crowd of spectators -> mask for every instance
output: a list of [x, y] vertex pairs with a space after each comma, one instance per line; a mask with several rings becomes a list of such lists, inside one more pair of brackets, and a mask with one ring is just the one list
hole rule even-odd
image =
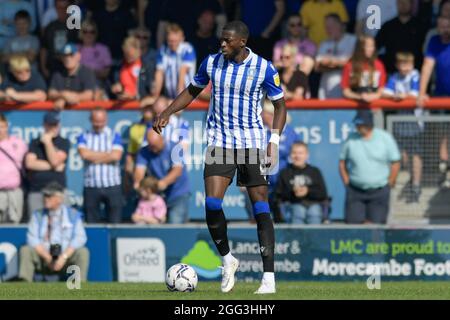
[[[198, 66], [208, 54], [218, 52], [220, 30], [226, 21], [241, 19], [250, 29], [249, 48], [272, 62], [279, 72], [286, 99], [343, 98], [369, 103], [382, 97], [395, 100], [416, 99], [418, 108], [410, 113], [420, 116], [429, 96], [450, 96], [450, 0], [376, 0], [381, 10], [381, 28], [371, 28], [367, 22], [370, 0], [158, 0], [47, 1], [33, 0], [0, 1], [0, 101], [24, 103], [49, 100], [54, 102], [55, 111], [47, 113], [44, 119], [45, 133], [28, 146], [7, 134], [8, 122], [4, 116], [0, 117], [0, 160], [7, 179], [2, 180], [0, 191], [1, 202], [0, 221], [20, 222], [24, 210], [29, 218], [42, 205], [44, 198], [42, 192], [49, 183], [56, 181], [62, 188], [66, 189], [65, 170], [70, 142], [60, 136], [59, 112], [83, 101], [116, 100], [139, 100], [142, 108], [142, 120], [130, 127], [130, 141], [125, 157], [125, 169], [122, 174], [120, 162], [124, 153], [120, 135], [108, 128], [106, 111], [97, 107], [91, 114], [92, 128], [78, 137], [77, 148], [85, 164], [84, 189], [84, 211], [87, 222], [101, 222], [101, 207], [106, 208], [108, 222], [120, 223], [125, 193], [135, 192], [141, 199], [132, 220], [138, 223], [188, 222], [189, 184], [185, 167], [170, 157], [173, 147], [188, 142], [189, 124], [180, 113], [172, 117], [162, 137], [146, 131], [154, 115], [163, 110], [190, 82]], [[368, 199], [386, 196], [383, 188], [394, 182], [399, 154], [413, 159], [412, 179], [413, 202], [419, 200], [422, 171], [421, 148], [413, 142], [423, 128], [418, 125], [401, 127], [398, 134], [403, 137], [399, 152], [389, 137], [373, 128], [370, 114], [357, 116], [357, 137], [351, 136], [342, 148], [340, 172], [347, 187], [346, 216], [348, 222], [386, 222], [386, 211], [373, 213]], [[329, 198], [320, 171], [307, 164], [308, 146], [298, 141], [288, 123], [282, 137], [280, 174], [271, 178], [271, 202], [278, 220], [318, 223], [325, 220]], [[383, 168], [373, 168], [369, 154], [354, 158], [353, 148], [366, 149], [367, 140], [377, 145], [378, 138], [388, 150]], [[68, 8], [72, 3], [81, 7], [83, 19], [79, 30], [67, 28]], [[355, 164], [361, 161], [361, 168], [385, 172], [376, 182], [360, 182]], [[440, 161], [448, 162], [448, 137], [441, 137]], [[273, 110], [264, 107], [263, 118], [269, 132]], [[367, 216], [362, 217], [351, 212], [361, 212], [359, 202], [366, 206]], [[206, 100], [210, 97], [210, 86], [199, 97]], [[158, 197], [161, 192], [165, 197], [164, 207]], [[22, 200], [25, 187], [26, 206]]]

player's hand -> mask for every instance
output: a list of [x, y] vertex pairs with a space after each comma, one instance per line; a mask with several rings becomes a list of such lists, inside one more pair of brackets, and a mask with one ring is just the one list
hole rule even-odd
[[163, 128], [166, 127], [169, 122], [169, 117], [171, 116], [167, 114], [163, 111], [160, 115], [157, 115], [153, 123], [153, 130], [154, 130], [159, 134], [161, 134]]
[[277, 166], [278, 162], [278, 154], [279, 146], [274, 143], [269, 143], [267, 147], [265, 160], [264, 163], [264, 167], [267, 175], [268, 174], [274, 174], [273, 169]]

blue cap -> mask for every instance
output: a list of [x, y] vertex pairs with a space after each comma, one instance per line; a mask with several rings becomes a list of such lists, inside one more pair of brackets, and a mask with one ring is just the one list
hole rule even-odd
[[56, 111], [48, 111], [44, 116], [44, 124], [51, 125], [56, 125], [60, 123], [60, 113]]
[[354, 117], [353, 122], [356, 125], [360, 125], [373, 126], [374, 123], [373, 118], [373, 113], [368, 109], [361, 109], [357, 111], [357, 115]]
[[61, 54], [66, 55], [71, 55], [76, 53], [77, 51], [78, 53], [78, 49], [76, 45], [77, 44], [71, 43], [66, 43], [62, 49], [61, 52]]

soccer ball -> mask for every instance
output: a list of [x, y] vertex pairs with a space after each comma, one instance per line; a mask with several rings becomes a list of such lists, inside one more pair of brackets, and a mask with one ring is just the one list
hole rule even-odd
[[169, 268], [166, 274], [166, 284], [169, 291], [190, 292], [194, 291], [198, 283], [198, 279], [196, 271], [190, 266], [182, 263], [178, 263]]

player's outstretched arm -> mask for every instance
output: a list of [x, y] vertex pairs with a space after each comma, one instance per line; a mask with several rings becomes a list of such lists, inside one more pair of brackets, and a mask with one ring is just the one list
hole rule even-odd
[[170, 116], [171, 115], [185, 108], [199, 95], [203, 88], [196, 87], [190, 84], [186, 89], [181, 92], [167, 108], [161, 114], [157, 116], [153, 124], [153, 129], [159, 134], [161, 133], [162, 129], [168, 124]]
[[272, 102], [274, 106], [274, 110], [273, 127], [272, 125], [273, 132], [277, 132], [280, 136], [284, 128], [286, 120], [287, 112], [284, 97], [279, 99]]

